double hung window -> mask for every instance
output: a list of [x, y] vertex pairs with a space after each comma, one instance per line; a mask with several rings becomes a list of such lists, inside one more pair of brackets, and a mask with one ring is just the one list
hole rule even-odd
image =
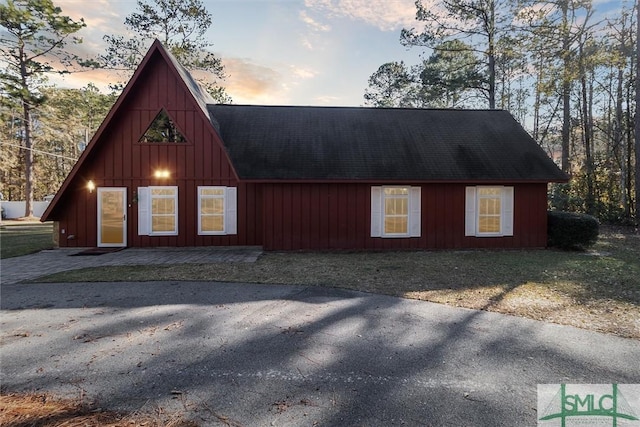
[[138, 235], [162, 236], [178, 235], [178, 186], [151, 186], [149, 187], [139, 187], [137, 196], [138, 206]]
[[211, 186], [198, 186], [198, 235], [213, 235], [236, 234], [236, 187]]
[[398, 237], [420, 237], [420, 207], [421, 187], [399, 186], [377, 186], [371, 188], [371, 237], [385, 237], [389, 238]]
[[513, 236], [513, 215], [514, 193], [513, 187], [499, 186], [478, 186], [476, 187], [466, 187], [465, 236], [487, 237], [502, 236]]

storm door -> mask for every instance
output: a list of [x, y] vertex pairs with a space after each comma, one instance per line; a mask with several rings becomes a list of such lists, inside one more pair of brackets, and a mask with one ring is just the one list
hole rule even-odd
[[114, 188], [102, 187], [97, 189], [98, 199], [98, 247], [126, 247], [126, 226], [127, 222], [126, 213], [126, 188]]

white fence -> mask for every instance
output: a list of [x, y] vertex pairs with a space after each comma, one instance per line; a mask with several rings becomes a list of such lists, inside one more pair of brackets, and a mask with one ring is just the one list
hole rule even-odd
[[[24, 217], [25, 213], [25, 209], [26, 201], [1, 201], [0, 205], [4, 210], [4, 217], [7, 219], [12, 219], [17, 218]], [[33, 201], [33, 215], [37, 217], [41, 217], [44, 212], [49, 204], [49, 201]]]

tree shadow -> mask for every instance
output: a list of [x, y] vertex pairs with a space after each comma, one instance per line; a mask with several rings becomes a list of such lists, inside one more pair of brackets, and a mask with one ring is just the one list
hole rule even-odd
[[[44, 390], [68, 394], [80, 388], [105, 408], [131, 411], [152, 404], [167, 410], [189, 410], [193, 419], [208, 425], [350, 425], [385, 426], [397, 424], [416, 425], [535, 425], [537, 383], [603, 382], [640, 383], [640, 369], [634, 356], [640, 349], [639, 342], [482, 311], [461, 309], [412, 300], [318, 287], [245, 285], [221, 283], [174, 282], [170, 283], [118, 283], [22, 285], [3, 293], [3, 385], [11, 391]], [[27, 336], [11, 336], [19, 328], [29, 331]]]

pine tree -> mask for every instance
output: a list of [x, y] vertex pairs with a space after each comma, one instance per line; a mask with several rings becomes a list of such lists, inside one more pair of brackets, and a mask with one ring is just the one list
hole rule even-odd
[[83, 19], [77, 22], [62, 14], [61, 9], [53, 4], [51, 0], [7, 0], [7, 4], [0, 4], [0, 24], [7, 32], [0, 37], [0, 52], [6, 65], [0, 72], [0, 82], [5, 95], [20, 101], [22, 110], [21, 121], [21, 135], [24, 157], [25, 197], [26, 201], [25, 216], [33, 216], [34, 184], [34, 157], [32, 133], [32, 111], [46, 102], [46, 97], [40, 92], [46, 79], [46, 74], [51, 72], [64, 73], [79, 58], [65, 50], [67, 43], [75, 44], [81, 43], [81, 39], [73, 35], [85, 26]]

